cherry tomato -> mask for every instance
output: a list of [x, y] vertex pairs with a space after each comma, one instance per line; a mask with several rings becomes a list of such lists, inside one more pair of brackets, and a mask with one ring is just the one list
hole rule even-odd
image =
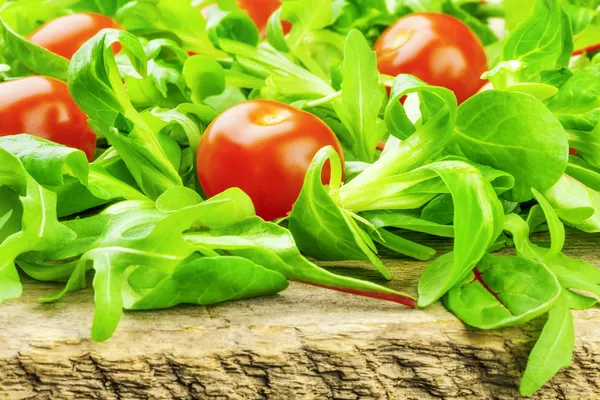
[[[70, 60], [75, 53], [81, 46], [95, 35], [101, 30], [106, 28], [123, 29], [118, 23], [109, 17], [103, 15], [92, 13], [78, 13], [60, 17], [46, 23], [33, 32], [29, 38], [31, 42], [52, 52]], [[113, 46], [113, 52], [118, 53], [121, 48], [118, 43]]]
[[0, 83], [0, 136], [4, 136], [28, 133], [58, 143], [84, 151], [90, 161], [93, 159], [96, 145], [96, 135], [87, 125], [88, 118], [84, 112], [80, 110], [69, 94], [66, 83], [53, 78], [38, 76], [33, 76], [17, 80]]
[[[201, 141], [198, 153], [198, 172], [201, 185], [206, 195], [211, 197], [220, 193], [229, 188], [237, 187], [245, 191], [253, 201], [258, 215], [267, 220], [283, 217], [291, 210], [300, 193], [308, 167], [316, 153], [323, 147], [332, 145], [344, 161], [340, 144], [332, 130], [319, 118], [311, 114], [281, 103], [265, 100], [253, 100], [234, 106], [217, 117], [206, 130]], [[328, 184], [330, 169], [328, 163], [323, 170], [323, 181]]]
[[[256, 24], [263, 37], [264, 37], [268, 21], [270, 17], [281, 5], [281, 0], [237, 0], [238, 5], [243, 9], [246, 10], [251, 18]], [[282, 21], [282, 26], [285, 35], [291, 30], [291, 24], [287, 21]]]
[[474, 33], [463, 23], [454, 17], [444, 14], [424, 12], [411, 14], [400, 19], [386, 30], [376, 42], [374, 49], [377, 54], [378, 66], [381, 73], [394, 76], [403, 73], [412, 74], [432, 85], [445, 87], [454, 91], [459, 102], [463, 102], [477, 92], [483, 84], [479, 77], [488, 69], [486, 57], [482, 43]]

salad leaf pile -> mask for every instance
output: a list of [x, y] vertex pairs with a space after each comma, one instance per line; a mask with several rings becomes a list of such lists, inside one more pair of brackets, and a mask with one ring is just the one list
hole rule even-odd
[[[165, 309], [182, 303], [205, 304], [276, 294], [295, 281], [414, 306], [426, 307], [438, 300], [466, 324], [485, 330], [520, 325], [545, 315], [548, 319], [532, 352], [521, 383], [522, 395], [534, 393], [571, 361], [574, 343], [573, 310], [593, 308], [600, 293], [600, 269], [564, 255], [565, 225], [588, 233], [600, 233], [600, 74], [598, 1], [508, 0], [502, 5], [466, 1], [288, 0], [269, 18], [264, 39], [252, 19], [232, 1], [144, 0], [87, 1], [83, 0], [0, 1], [1, 76], [5, 81], [35, 74], [62, 79], [98, 137], [97, 157], [89, 163], [84, 153], [26, 134], [0, 137], [0, 302], [19, 297], [22, 291], [19, 271], [37, 280], [65, 282], [64, 290], [40, 301], [51, 302], [86, 286], [88, 273], [93, 270], [95, 311], [92, 329], [93, 340], [106, 341], [116, 330], [123, 310]], [[267, 99], [289, 104], [318, 116], [332, 128], [343, 146], [346, 164], [332, 147], [325, 147], [312, 159], [299, 197], [287, 219], [274, 223], [257, 218], [252, 200], [236, 187], [206, 199], [197, 177], [197, 151], [204, 130], [224, 110], [251, 99]], [[462, 20], [484, 43], [490, 67], [484, 77], [494, 85], [459, 105], [452, 90], [430, 85], [411, 75], [381, 76], [371, 46], [384, 29], [402, 16], [419, 11], [443, 12]], [[333, 274], [308, 260], [366, 260], [387, 279], [393, 278], [377, 254], [382, 246], [418, 260], [433, 260], [419, 278], [418, 300], [380, 285]], [[81, 47], [70, 61], [28, 41], [25, 37], [44, 22], [82, 10], [113, 16], [126, 30], [104, 29]], [[407, 230], [454, 239], [453, 251], [436, 258], [436, 250], [402, 237]], [[550, 248], [531, 243], [531, 233], [550, 231]], [[505, 247], [515, 247], [517, 256], [492, 254]], [[490, 28], [490, 18], [504, 21], [502, 32]], [[330, 170], [330, 183], [324, 186], [322, 177], [325, 166]], [[288, 33], [282, 27], [282, 20], [292, 24]]]

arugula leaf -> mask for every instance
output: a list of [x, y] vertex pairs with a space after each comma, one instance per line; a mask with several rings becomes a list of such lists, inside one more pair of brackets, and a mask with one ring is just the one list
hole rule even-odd
[[243, 43], [222, 39], [220, 43], [222, 49], [235, 57], [243, 71], [251, 75], [267, 79], [260, 93], [262, 98], [273, 98], [290, 103], [297, 100], [315, 99], [335, 94], [334, 90], [327, 81], [302, 67], [289, 59], [286, 55], [277, 51], [264, 43], [257, 48]]
[[[557, 278], [564, 289], [573, 289], [596, 294], [600, 294], [600, 270], [584, 261], [572, 259], [560, 252], [564, 243], [564, 228], [558, 219], [559, 214], [551, 207], [549, 202], [540, 193], [536, 193], [536, 197], [542, 206], [551, 234], [551, 248], [549, 249], [537, 246], [529, 241], [529, 226], [521, 217], [511, 214], [506, 217], [504, 229], [512, 233], [518, 254], [539, 261], [544, 262]], [[578, 295], [577, 303], [590, 302], [589, 298], [583, 299]], [[575, 296], [571, 295], [571, 300]]]
[[[387, 209], [404, 209], [419, 208], [438, 194], [449, 191], [452, 195], [455, 209], [454, 218], [455, 249], [454, 262], [445, 267], [438, 263], [431, 264], [421, 276], [419, 283], [419, 305], [426, 306], [438, 299], [449, 289], [464, 278], [485, 253], [487, 248], [494, 243], [502, 230], [504, 210], [493, 189], [478, 169], [468, 164], [458, 161], [443, 161], [426, 165], [408, 173], [394, 175], [371, 182], [362, 186], [363, 193], [377, 193], [370, 196], [342, 197], [344, 186], [337, 195], [338, 203], [347, 210], [356, 211]], [[344, 188], [346, 188], [362, 176], [358, 176]], [[314, 242], [319, 242], [318, 238], [313, 238]]]
[[27, 134], [16, 135], [0, 137], [0, 147], [16, 156], [21, 162], [29, 174], [40, 184], [47, 187], [54, 187], [63, 185], [67, 176], [76, 178], [83, 183], [87, 183], [88, 162], [87, 158], [83, 152], [79, 150], [54, 143], [50, 141]]
[[452, 196], [448, 194], [440, 194], [429, 202], [428, 204], [424, 206], [421, 212], [421, 217], [425, 220], [444, 225], [450, 224], [454, 219], [454, 206]]
[[472, 326], [482, 329], [494, 329], [510, 326], [521, 325], [549, 311], [561, 294], [561, 287], [556, 277], [548, 269], [545, 265], [528, 258], [485, 255], [477, 265], [465, 283], [450, 290], [444, 299], [445, 305], [464, 322]]
[[436, 254], [436, 250], [434, 249], [406, 239], [385, 229], [378, 229], [377, 231], [371, 232], [370, 236], [375, 241], [399, 254], [403, 254], [418, 260], [425, 261], [432, 259]]
[[429, 265], [419, 279], [419, 306], [426, 306], [439, 299], [448, 290], [464, 278], [485, 253], [488, 247], [493, 244], [501, 232], [504, 219], [504, 211], [491, 186], [476, 168], [464, 163], [447, 161], [428, 165], [420, 169], [430, 171], [440, 176], [452, 195], [455, 209], [454, 222], [454, 252], [452, 265], [447, 268], [440, 269], [437, 265]]
[[580, 157], [592, 168], [600, 169], [600, 123], [592, 131], [579, 130], [567, 130], [567, 135], [569, 142], [570, 148], [576, 150], [579, 157]]
[[259, 217], [253, 217], [221, 229], [217, 229], [206, 232], [198, 232], [185, 235], [185, 240], [192, 245], [217, 250], [223, 250], [234, 255], [246, 258], [269, 269], [279, 272], [288, 279], [340, 291], [371, 297], [389, 300], [410, 306], [414, 306], [414, 301], [411, 297], [376, 284], [369, 282], [337, 275], [319, 267], [305, 259], [300, 253], [290, 232], [276, 224], [264, 222]]
[[146, 55], [140, 43], [135, 36], [127, 32], [115, 30], [103, 30], [86, 43], [73, 57], [69, 71], [69, 89], [75, 101], [90, 117], [95, 131], [108, 139], [120, 155], [139, 186], [148, 197], [155, 199], [170, 186], [182, 184], [181, 178], [167, 157], [158, 140], [156, 133], [151, 130], [144, 119], [133, 107], [128, 97], [118, 72], [111, 45], [117, 41], [122, 44], [136, 70], [143, 76], [146, 71]]
[[217, 115], [215, 111], [207, 105], [183, 103], [173, 109], [164, 109], [156, 108], [150, 111], [151, 116], [145, 115], [146, 119], [153, 131], [160, 131], [159, 138], [163, 135], [167, 135], [175, 140], [181, 147], [180, 155], [181, 159], [179, 171], [184, 186], [193, 187], [200, 191], [199, 183], [197, 179], [196, 160], [199, 145], [203, 130]]
[[555, 184], [561, 177], [567, 167], [568, 143], [564, 130], [560, 123], [540, 101], [529, 95], [515, 92], [495, 91], [486, 91], [470, 98], [458, 108], [455, 142], [463, 154], [476, 163], [487, 165], [511, 174], [515, 179], [515, 186], [504, 195], [508, 200], [519, 201], [526, 201], [532, 198], [531, 188], [543, 191]]
[[[390, 227], [425, 233], [436, 236], [445, 237], [454, 237], [454, 227], [452, 226], [439, 224], [420, 217], [418, 213], [397, 210], [391, 211], [369, 211], [359, 214], [376, 228]], [[451, 195], [449, 198], [452, 201]]]
[[186, 82], [191, 91], [194, 101], [199, 102], [211, 96], [218, 95], [224, 92], [226, 88], [226, 84], [225, 69], [213, 58], [206, 56], [193, 56], [188, 59], [184, 65], [183, 72]]
[[465, 23], [480, 39], [483, 45], [487, 46], [496, 42], [499, 40], [494, 32], [487, 23], [483, 22], [460, 7], [452, 0], [446, 0], [442, 2], [442, 11], [445, 13], [453, 16]]
[[348, 144], [350, 150], [359, 160], [369, 162], [374, 161], [378, 141], [382, 139], [385, 129], [383, 122], [378, 117], [379, 113], [382, 108], [385, 97], [385, 91], [382, 83], [380, 82], [376, 56], [362, 34], [356, 30], [351, 30], [347, 37], [345, 47], [345, 56], [342, 69], [343, 75], [341, 103], [334, 107], [340, 119], [348, 129], [349, 138], [342, 137]]
[[75, 3], [77, 0], [21, 0], [17, 1], [3, 1], [0, 6], [0, 12], [2, 19], [20, 35], [25, 35], [30, 34], [33, 30], [39, 26], [40, 22], [45, 22], [56, 18], [60, 16], [64, 15], [66, 9]]
[[594, 64], [578, 71], [572, 76], [560, 87], [559, 91], [555, 96], [548, 100], [547, 105], [552, 112], [562, 114], [582, 114], [595, 109], [600, 108], [600, 84], [598, 84], [600, 77], [600, 64]]
[[207, 24], [207, 29], [208, 35], [212, 42], [216, 47], [220, 47], [218, 42], [222, 39], [229, 39], [255, 46], [259, 44], [260, 38], [259, 31], [254, 23], [247, 13], [237, 8], [230, 10], [223, 10], [217, 7], [210, 12]]
[[56, 246], [73, 237], [73, 232], [58, 222], [56, 214], [56, 195], [38, 184], [27, 172], [19, 160], [9, 152], [0, 148], [0, 190], [5, 191], [0, 209], [4, 214], [0, 218], [0, 232], [4, 238], [0, 245], [0, 303], [21, 295], [22, 288], [14, 261], [20, 255], [29, 251], [39, 251]]
[[592, 294], [596, 296], [600, 296], [600, 269], [582, 260], [572, 259], [563, 254], [560, 254], [548, 262], [549, 267], [554, 273], [560, 281], [564, 288], [577, 290]]
[[571, 177], [567, 175], [563, 175], [559, 181], [553, 186], [544, 192], [544, 195], [556, 210], [562, 221], [569, 225], [586, 232], [600, 232], [600, 193], [590, 188]]
[[[438, 156], [452, 137], [456, 114], [456, 99], [452, 91], [444, 88], [429, 86], [422, 81], [410, 75], [401, 74], [395, 78], [389, 102], [385, 112], [385, 121], [391, 134], [401, 139], [406, 139], [397, 143], [393, 146], [388, 144], [386, 151], [380, 159], [347, 184], [341, 188], [339, 196], [341, 204], [362, 199], [368, 201], [365, 190], [366, 187], [379, 179], [411, 170]], [[421, 93], [431, 102], [428, 106], [424, 106], [423, 118], [418, 129], [411, 122], [399, 100], [403, 96], [410, 93]], [[379, 189], [372, 192], [376, 198]]]
[[[421, 211], [421, 216], [423, 219], [445, 225], [451, 223], [454, 218], [454, 207], [451, 194], [443, 194], [439, 195], [429, 202]], [[510, 175], [506, 173], [487, 166], [479, 165], [461, 157], [445, 156], [438, 161], [459, 161], [466, 162], [478, 168], [486, 179], [492, 186], [498, 195], [504, 193], [514, 187], [514, 178]], [[508, 207], [515, 207], [519, 203], [503, 201], [503, 206]]]
[[127, 93], [133, 105], [137, 108], [156, 106], [172, 107], [180, 103], [189, 101], [188, 91], [182, 73], [182, 68], [189, 56], [174, 40], [161, 38], [151, 40], [143, 47], [148, 59], [147, 68], [147, 75], [143, 76], [138, 73], [126, 54], [121, 53], [116, 56], [118, 68], [127, 88]]
[[3, 34], [3, 43], [17, 60], [34, 73], [51, 77], [66, 81], [68, 75], [69, 61], [63, 57], [55, 54], [32, 43], [18, 34], [0, 17], [0, 23]]
[[126, 270], [125, 279], [128, 283], [124, 290], [124, 308], [130, 310], [145, 310], [165, 308], [169, 308], [181, 303], [205, 305], [254, 297], [272, 295], [285, 289], [288, 285], [287, 279], [281, 274], [258, 265], [247, 259], [236, 257], [205, 257], [180, 265], [172, 275], [162, 276], [159, 282], [155, 285], [149, 285], [149, 274], [161, 274], [159, 271], [140, 266], [135, 266]]
[[593, 307], [597, 304], [597, 300], [594, 298], [581, 295], [570, 290], [564, 290], [563, 292], [566, 296], [568, 300], [569, 308], [573, 310], [585, 310], [589, 309]]
[[289, 217], [289, 228], [293, 235], [300, 250], [313, 257], [323, 260], [368, 260], [379, 270], [386, 279], [391, 279], [389, 272], [377, 257], [375, 247], [369, 236], [359, 234], [360, 229], [349, 215], [335, 203], [322, 183], [321, 176], [324, 163], [329, 160], [331, 168], [331, 174], [330, 187], [335, 190], [341, 183], [341, 169], [339, 155], [332, 147], [327, 147], [317, 153], [307, 172], [304, 185]]
[[533, 8], [536, 0], [504, 0], [504, 6], [506, 29], [510, 32], [512, 31], [528, 17], [533, 12]]
[[445, 88], [430, 86], [416, 77], [409, 75], [401, 74], [396, 77], [391, 90], [389, 102], [385, 110], [385, 122], [391, 134], [400, 139], [405, 139], [411, 136], [417, 129], [408, 116], [405, 109], [400, 103], [400, 99], [412, 93], [419, 93], [422, 118], [421, 124], [423, 130], [429, 122], [429, 128], [441, 131], [439, 134], [439, 139], [444, 139], [447, 135], [447, 131], [452, 130], [456, 117], [456, 109], [457, 105], [455, 96], [452, 91]]
[[333, 22], [332, 11], [332, 0], [286, 0], [283, 5], [282, 10], [282, 18], [292, 23], [292, 29], [287, 40], [289, 47], [293, 50], [301, 45], [303, 41], [309, 32], [319, 30], [329, 25]]
[[0, 137], [0, 147], [8, 151], [19, 158], [25, 169], [39, 184], [56, 193], [57, 197], [57, 216], [71, 215], [106, 203], [116, 199], [135, 199], [140, 200], [147, 199], [139, 191], [111, 175], [99, 165], [89, 165], [85, 154], [81, 151], [51, 142], [41, 138], [25, 134]]
[[530, 354], [525, 372], [521, 381], [520, 390], [521, 395], [526, 396], [530, 396], [538, 390], [558, 372], [562, 368], [568, 367], [572, 361], [574, 344], [574, 326], [572, 314], [566, 296], [562, 295], [554, 304], [548, 314], [548, 319], [537, 342]]
[[181, 42], [184, 50], [200, 54], [222, 58], [226, 55], [214, 47], [209, 38], [205, 19], [199, 11], [191, 5], [189, 0], [137, 0], [128, 2], [116, 11], [116, 18], [127, 30], [137, 34], [149, 36], [159, 34], [168, 36], [175, 35]]
[[71, 279], [77, 280], [84, 266], [90, 261], [95, 271], [94, 284], [96, 308], [92, 328], [92, 337], [98, 341], [104, 341], [112, 335], [120, 319], [123, 306], [122, 286], [125, 278], [125, 270], [133, 265], [141, 265], [156, 268], [168, 275], [172, 274], [178, 266], [194, 253], [195, 249], [184, 241], [183, 232], [196, 225], [208, 228], [217, 228], [235, 221], [242, 210], [251, 211], [245, 207], [239, 208], [248, 198], [238, 189], [231, 189], [209, 200], [166, 215], [156, 210], [149, 209], [133, 210], [122, 214], [108, 224], [102, 235], [81, 258], [79, 265], [80, 270], [75, 272]]
[[503, 61], [515, 60], [520, 61], [527, 65], [526, 75], [530, 77], [544, 70], [554, 69], [563, 66], [567, 66], [573, 49], [571, 26], [568, 17], [561, 8], [558, 0], [535, 0], [532, 13], [529, 17], [523, 20], [507, 37], [504, 44], [502, 56]]
[[592, 166], [582, 159], [574, 156], [569, 156], [569, 163], [567, 167], [567, 174], [587, 186], [596, 191], [600, 191], [600, 171]]

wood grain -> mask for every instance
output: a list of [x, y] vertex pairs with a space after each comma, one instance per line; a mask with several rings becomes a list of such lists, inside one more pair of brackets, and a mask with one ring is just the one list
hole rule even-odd
[[[126, 313], [114, 337], [106, 343], [93, 343], [88, 336], [94, 304], [91, 290], [76, 292], [62, 303], [47, 305], [36, 304], [35, 299], [57, 290], [58, 286], [25, 280], [25, 296], [0, 307], [0, 399], [502, 399], [518, 399], [518, 384], [529, 352], [544, 321], [538, 320], [524, 327], [492, 331], [479, 331], [466, 327], [438, 304], [426, 310], [410, 310], [395, 304], [367, 299], [296, 284], [278, 296], [207, 307], [184, 306], [162, 311]], [[561, 373], [532, 398], [538, 399], [600, 399], [600, 309], [575, 312], [577, 341], [573, 366]], [[385, 261], [395, 278], [389, 286], [415, 293], [418, 276], [425, 264], [404, 259]], [[566, 252], [600, 266], [599, 236], [570, 233]], [[352, 275], [377, 280], [377, 274], [360, 263], [326, 263], [327, 267]], [[450, 243], [427, 238], [439, 248], [448, 248]]]

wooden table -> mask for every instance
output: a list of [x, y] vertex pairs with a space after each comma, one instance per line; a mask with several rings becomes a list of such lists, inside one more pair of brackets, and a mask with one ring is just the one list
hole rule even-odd
[[[113, 339], [105, 343], [93, 343], [88, 336], [94, 304], [91, 289], [74, 293], [65, 302], [49, 305], [36, 304], [35, 299], [55, 291], [58, 286], [26, 280], [24, 297], [0, 306], [0, 399], [412, 399], [518, 399], [518, 384], [529, 352], [544, 321], [536, 321], [524, 327], [492, 331], [479, 331], [466, 327], [439, 304], [424, 310], [410, 310], [392, 303], [367, 299], [296, 284], [278, 296], [207, 307], [185, 306], [163, 311], [126, 313]], [[559, 375], [533, 397], [541, 399], [600, 399], [600, 308], [576, 313], [576, 349], [572, 367]], [[386, 261], [395, 279], [389, 286], [414, 293], [418, 276], [425, 264], [404, 259]], [[570, 234], [566, 252], [600, 266], [600, 235]], [[326, 264], [339, 272], [377, 280], [376, 272], [356, 269], [360, 264], [340, 263]], [[438, 248], [447, 249], [450, 243], [435, 241]]]

